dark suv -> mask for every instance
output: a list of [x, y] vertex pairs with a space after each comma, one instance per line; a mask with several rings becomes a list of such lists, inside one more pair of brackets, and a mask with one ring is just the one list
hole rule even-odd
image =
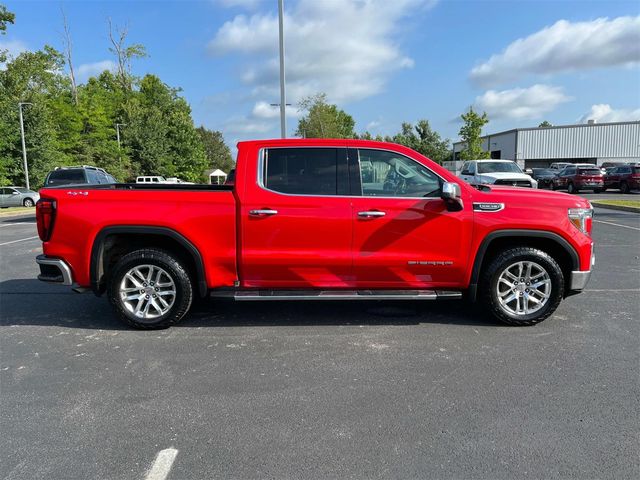
[[632, 190], [640, 189], [640, 165], [623, 165], [608, 170], [604, 177], [604, 189], [613, 188], [617, 188], [623, 193], [628, 193]]
[[597, 193], [604, 191], [604, 181], [602, 172], [596, 165], [572, 165], [564, 168], [553, 180], [553, 190], [565, 189], [570, 193], [577, 193], [581, 190], [591, 190]]
[[65, 185], [78, 185], [87, 184], [91, 185], [100, 184], [110, 184], [117, 183], [116, 179], [101, 168], [84, 165], [80, 166], [58, 167], [47, 175], [45, 182], [45, 187], [49, 187]]

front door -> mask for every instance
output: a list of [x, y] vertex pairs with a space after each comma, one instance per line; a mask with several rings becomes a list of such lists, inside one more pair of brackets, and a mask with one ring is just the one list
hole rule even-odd
[[444, 201], [440, 198], [442, 179], [418, 161], [394, 152], [382, 150], [349, 149], [349, 159], [353, 170], [360, 172], [361, 194], [353, 197], [354, 233], [354, 271], [358, 288], [425, 288], [433, 286], [457, 288], [463, 284], [467, 264], [472, 231], [472, 205], [466, 203], [464, 210], [457, 212], [447, 212]]
[[246, 193], [241, 209], [241, 247], [240, 274], [244, 287], [285, 288], [336, 288], [353, 286], [353, 278], [351, 252], [352, 230], [351, 196], [349, 198], [346, 149], [339, 147], [306, 147], [294, 148], [275, 147], [261, 150], [256, 179], [246, 179]]

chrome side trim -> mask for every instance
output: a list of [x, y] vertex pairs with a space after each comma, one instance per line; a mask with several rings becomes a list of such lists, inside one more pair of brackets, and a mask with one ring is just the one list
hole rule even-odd
[[482, 202], [473, 202], [473, 210], [476, 212], [485, 212], [490, 213], [499, 212], [505, 208], [505, 203]]
[[[54, 266], [58, 268], [63, 278], [62, 285], [71, 286], [73, 283], [73, 279], [71, 271], [69, 267], [63, 260], [54, 258], [50, 258], [43, 255], [36, 256], [36, 261], [39, 265], [43, 265]], [[57, 282], [51, 282], [54, 283], [59, 283]]]
[[571, 291], [580, 291], [584, 289], [589, 281], [592, 273], [590, 269], [589, 271], [572, 271], [571, 273], [569, 289]]
[[291, 291], [264, 290], [260, 291], [244, 291], [233, 293], [233, 298], [237, 301], [249, 301], [306, 300], [417, 300], [455, 299], [462, 298], [462, 292], [458, 291], [434, 290], [414, 290], [400, 291], [380, 290], [342, 291], [338, 290], [318, 291]]

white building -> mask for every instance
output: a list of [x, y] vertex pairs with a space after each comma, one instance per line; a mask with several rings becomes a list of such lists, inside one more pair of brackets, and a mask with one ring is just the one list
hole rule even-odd
[[[527, 168], [545, 167], [554, 162], [589, 163], [600, 165], [606, 162], [622, 162], [627, 163], [640, 162], [640, 121], [631, 122], [599, 123], [546, 127], [520, 128], [483, 136], [482, 149], [491, 152], [491, 158], [516, 160]], [[459, 160], [460, 153], [464, 148], [464, 142], [457, 142], [453, 144], [454, 159]]]

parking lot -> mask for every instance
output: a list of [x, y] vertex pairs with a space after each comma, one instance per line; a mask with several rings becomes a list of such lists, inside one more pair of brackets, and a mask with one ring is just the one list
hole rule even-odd
[[[487, 479], [534, 478], [619, 479], [640, 477], [638, 422], [640, 411], [640, 214], [595, 209], [596, 267], [586, 293], [566, 299], [551, 318], [530, 329], [499, 325], [476, 307], [459, 302], [439, 303], [258, 303], [206, 302], [178, 326], [162, 331], [133, 331], [118, 323], [105, 299], [38, 282], [34, 258], [41, 250], [33, 217], [0, 218], [0, 477], [8, 479], [69, 478], [132, 479], [159, 478], [184, 479], [245, 478], [472, 478]], [[615, 193], [588, 198], [623, 198]]]

